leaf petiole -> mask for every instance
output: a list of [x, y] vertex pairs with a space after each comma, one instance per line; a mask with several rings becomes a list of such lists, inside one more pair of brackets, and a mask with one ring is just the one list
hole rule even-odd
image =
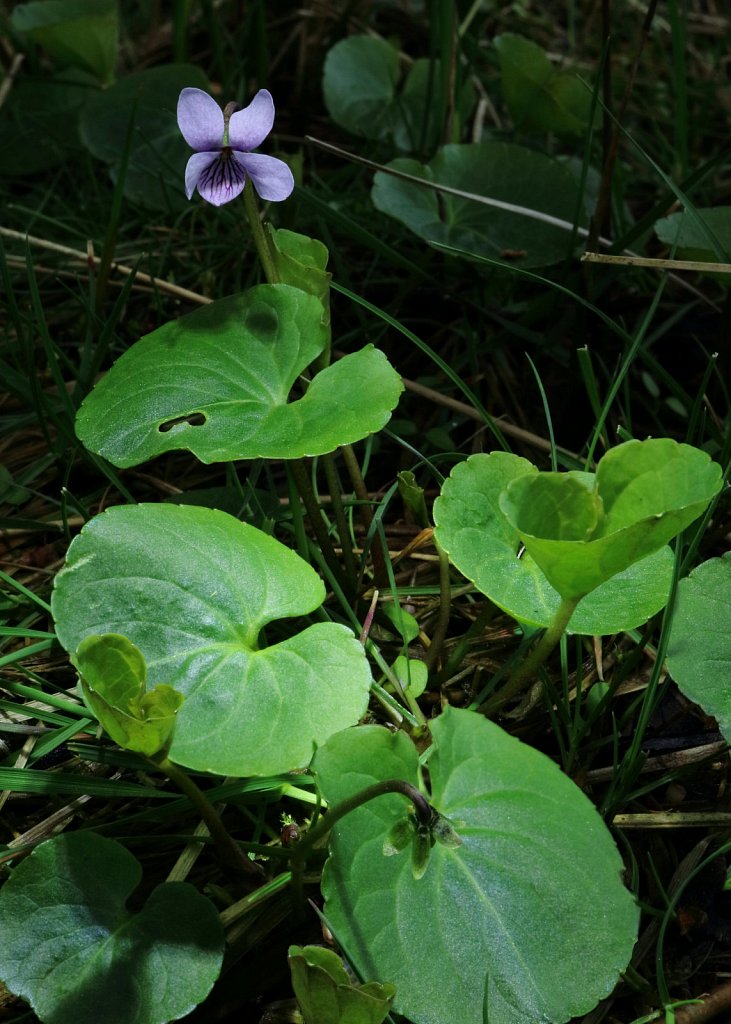
[[329, 809], [326, 816], [307, 832], [292, 850], [291, 863], [293, 904], [300, 912], [305, 906], [303, 879], [307, 858], [318, 845], [330, 832], [337, 821], [362, 805], [380, 796], [395, 793], [401, 794], [413, 804], [418, 828], [429, 831], [435, 816], [433, 808], [421, 792], [412, 784], [400, 779], [390, 779], [379, 782], [367, 787]]

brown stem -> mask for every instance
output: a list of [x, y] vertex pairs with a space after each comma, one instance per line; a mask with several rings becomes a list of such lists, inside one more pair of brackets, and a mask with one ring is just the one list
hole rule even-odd
[[731, 980], [713, 989], [701, 1002], [692, 1005], [688, 1005], [675, 1010], [675, 1024], [704, 1024], [723, 1013], [731, 1010]]

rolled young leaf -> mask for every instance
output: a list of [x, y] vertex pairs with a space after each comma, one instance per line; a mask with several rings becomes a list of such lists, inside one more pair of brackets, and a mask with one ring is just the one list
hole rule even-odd
[[598, 463], [596, 475], [573, 473], [541, 473], [516, 479], [504, 490], [499, 502], [502, 512], [518, 532], [527, 549], [553, 587], [565, 599], [581, 598], [639, 560], [657, 551], [701, 515], [722, 485], [722, 470], [705, 452], [670, 439], [652, 439], [644, 441], [632, 440], [609, 450]]
[[[536, 476], [538, 469], [526, 460], [505, 452], [494, 452], [489, 454], [476, 454], [454, 467], [434, 505], [437, 540], [455, 566], [496, 604], [523, 624], [546, 627], [551, 623], [561, 602], [560, 596], [544, 575], [529, 552], [525, 550], [518, 531], [503, 513], [499, 503], [501, 494], [512, 481], [525, 475]], [[667, 546], [634, 564], [596, 589], [579, 603], [569, 622], [568, 631], [592, 635], [609, 634], [641, 625], [665, 605], [670, 590], [674, 556]]]
[[122, 747], [151, 757], [167, 750], [171, 743], [179, 709], [185, 697], [171, 686], [161, 683], [149, 692], [146, 688], [146, 665], [142, 652], [125, 637], [113, 634], [87, 636], [79, 646], [72, 659], [80, 674], [84, 698], [109, 736]]
[[292, 978], [292, 985], [302, 1013], [304, 1024], [380, 1024], [389, 1012], [395, 991], [393, 984], [373, 982], [359, 985], [350, 978], [336, 953], [320, 946], [289, 946], [288, 957]]

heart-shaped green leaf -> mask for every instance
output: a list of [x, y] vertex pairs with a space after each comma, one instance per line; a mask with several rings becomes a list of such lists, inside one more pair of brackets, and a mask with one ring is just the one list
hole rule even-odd
[[274, 539], [222, 512], [194, 506], [141, 505], [111, 508], [88, 523], [69, 548], [65, 568], [57, 575], [52, 604], [59, 640], [72, 655], [88, 635], [116, 633], [127, 637], [144, 655], [150, 684], [169, 683], [184, 694], [169, 758], [190, 768], [237, 776], [274, 774], [308, 765], [314, 748], [334, 732], [356, 723], [367, 705], [371, 671], [361, 645], [344, 625], [320, 622], [267, 647], [259, 645], [262, 628], [278, 619], [305, 615], [319, 606], [326, 594], [320, 578], [298, 555]]
[[340, 958], [332, 951], [320, 946], [290, 946], [288, 953], [293, 988], [302, 1013], [304, 1024], [381, 1024], [390, 1010], [395, 990], [394, 985], [375, 982], [363, 984], [354, 983], [348, 975]]
[[176, 118], [176, 105], [181, 88], [192, 87], [208, 90], [208, 79], [198, 67], [182, 64], [167, 64], [133, 73], [121, 79], [108, 89], [92, 94], [80, 120], [80, 132], [83, 143], [95, 157], [111, 165], [115, 177], [125, 155], [130, 124], [132, 128], [124, 186], [125, 196], [142, 206], [169, 211], [179, 211], [188, 208], [184, 187], [184, 172], [190, 149], [180, 132]]
[[731, 551], [722, 557], [708, 560], [694, 570], [679, 583], [667, 655], [668, 670], [683, 692], [717, 720], [724, 737], [731, 743]]
[[403, 609], [398, 602], [393, 603], [383, 603], [380, 608], [381, 614], [391, 623], [394, 633], [400, 636], [406, 646], [418, 637], [420, 630], [418, 622], [415, 616]]
[[419, 698], [426, 688], [428, 680], [428, 669], [425, 663], [420, 660], [401, 655], [396, 658], [392, 669], [401, 683], [404, 690], [408, 689], [414, 698]]
[[731, 256], [731, 205], [707, 208], [696, 208], [692, 215], [688, 210], [673, 213], [655, 223], [655, 232], [659, 240], [672, 248], [682, 258], [716, 263], [724, 255], [727, 261]]
[[427, 166], [410, 159], [397, 159], [387, 166], [422, 179], [550, 215], [568, 223], [566, 229], [517, 212], [497, 208], [474, 200], [436, 191], [382, 172], [375, 174], [372, 196], [373, 203], [378, 209], [400, 221], [426, 241], [447, 245], [467, 253], [502, 261], [511, 266], [532, 267], [548, 265], [566, 259], [570, 251], [572, 225], [580, 206], [577, 182], [568, 169], [543, 153], [508, 143], [490, 141], [481, 143], [446, 145]]
[[499, 58], [503, 92], [512, 117], [517, 127], [528, 132], [535, 131], [575, 134], [585, 130], [589, 122], [592, 99], [590, 90], [585, 87], [576, 75], [557, 70], [542, 49], [532, 41], [516, 34], [506, 33], [495, 38], [494, 42]]
[[[401, 80], [398, 50], [386, 40], [356, 34], [336, 43], [328, 53], [323, 70], [323, 94], [328, 111], [335, 122], [354, 134], [370, 139], [391, 140], [400, 150], [410, 152], [433, 149], [439, 141], [439, 103], [435, 101], [440, 75], [440, 62], [422, 59], [415, 60]], [[459, 90], [456, 104], [458, 117], [468, 118], [474, 102], [474, 92], [469, 82]]]
[[336, 123], [355, 133], [372, 139], [387, 138], [391, 132], [393, 117], [392, 105], [399, 76], [399, 61], [397, 49], [384, 40], [360, 35], [343, 39], [328, 51], [323, 70], [323, 93], [328, 112]]
[[222, 929], [215, 907], [187, 883], [165, 883], [156, 887], [139, 913], [129, 913], [125, 904], [142, 879], [141, 864], [120, 844], [87, 831], [63, 835], [41, 844], [15, 870], [0, 891], [0, 976], [10, 991], [28, 1000], [44, 1024], [164, 1024], [188, 1013], [206, 997], [221, 969], [224, 943]]
[[551, 584], [564, 599], [581, 598], [629, 566], [655, 552], [699, 517], [722, 486], [721, 469], [704, 451], [664, 438], [644, 441], [632, 440], [609, 450], [598, 462], [596, 474], [558, 473], [525, 474], [508, 485], [499, 500], [501, 510], [519, 534], [528, 551]]
[[80, 675], [84, 697], [102, 726], [114, 741], [124, 748], [151, 756], [167, 750], [172, 740], [177, 713], [184, 700], [184, 696], [167, 684], [159, 684], [151, 691], [146, 690], [146, 665], [142, 652], [125, 637], [113, 634], [87, 636], [80, 644], [73, 659]]
[[16, 30], [26, 33], [55, 59], [64, 64], [90, 71], [106, 84], [113, 80], [113, 74], [118, 54], [118, 9], [116, 0], [47, 0], [16, 5], [12, 15], [12, 25]]
[[328, 344], [329, 330], [320, 301], [312, 295], [289, 285], [260, 285], [244, 294], [226, 298], [160, 327], [130, 348], [91, 392], [78, 411], [76, 430], [86, 447], [124, 468], [174, 449], [188, 449], [205, 463], [257, 457], [290, 459], [329, 452], [342, 445], [354, 442], [385, 426], [404, 386], [382, 353], [370, 345], [319, 372], [301, 398], [288, 403], [289, 392], [300, 374]]
[[[77, 156], [81, 150], [77, 124], [80, 110], [90, 95], [89, 84], [80, 73], [67, 70], [51, 78], [20, 78], [14, 84], [3, 105], [0, 123], [0, 175], [25, 178], [48, 169], [62, 161], [75, 151]], [[39, 146], [38, 139], [43, 139], [43, 145]]]
[[[407, 813], [404, 798], [394, 794], [373, 800], [339, 821], [331, 834], [331, 855], [323, 874], [326, 913], [349, 959], [364, 977], [388, 978], [397, 985], [395, 1008], [417, 1024], [459, 1021], [463, 1024], [482, 1024], [486, 986], [490, 1024], [561, 1022], [585, 1012], [611, 991], [629, 958], [636, 934], [638, 910], [619, 878], [623, 865], [609, 833], [585, 795], [547, 758], [474, 713], [448, 708], [432, 725], [435, 748], [428, 762], [433, 806], [448, 819], [461, 842], [434, 841], [422, 879], [415, 881], [409, 849], [383, 857], [384, 842]], [[332, 805], [379, 780], [396, 777], [417, 784], [419, 756], [406, 736], [374, 726], [334, 735], [317, 753], [314, 764], [324, 796]]]
[[[533, 626], [546, 627], [552, 622], [561, 600], [528, 552], [519, 553], [522, 547], [520, 535], [503, 513], [499, 504], [500, 493], [518, 477], [537, 475], [538, 469], [525, 459], [502, 451], [489, 454], [478, 454], [457, 465], [445, 482], [434, 506], [437, 541], [450, 556], [450, 561], [492, 601], [519, 621]], [[582, 600], [570, 620], [569, 631], [589, 635], [610, 634], [638, 626], [664, 607], [670, 590], [673, 567], [672, 551], [665, 547], [613, 577]]]

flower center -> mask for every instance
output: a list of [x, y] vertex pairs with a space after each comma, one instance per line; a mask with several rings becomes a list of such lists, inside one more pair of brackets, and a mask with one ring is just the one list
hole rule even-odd
[[198, 183], [199, 191], [203, 192], [205, 188], [225, 197], [232, 193], [237, 194], [245, 181], [245, 172], [233, 156], [230, 147], [224, 146], [216, 158], [202, 173]]

